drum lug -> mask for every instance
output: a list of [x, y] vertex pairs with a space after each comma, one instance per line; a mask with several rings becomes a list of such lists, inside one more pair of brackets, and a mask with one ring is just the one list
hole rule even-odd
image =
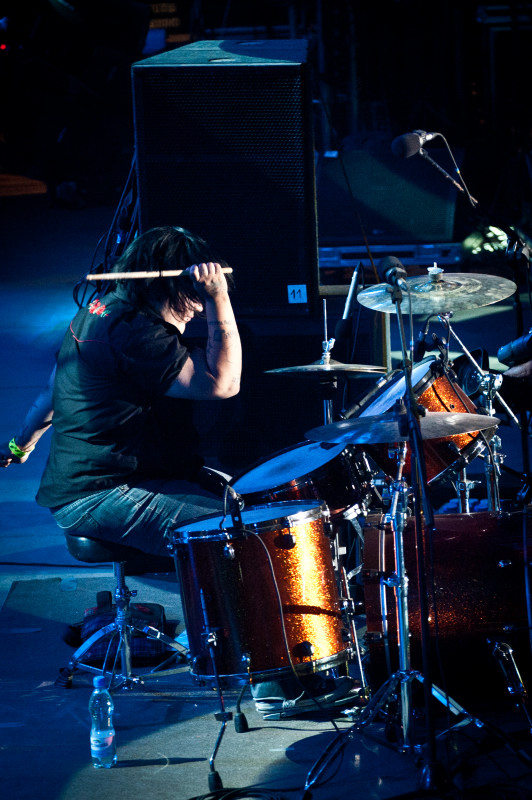
[[217, 644], [217, 635], [215, 631], [211, 630], [210, 631], [206, 631], [201, 634], [201, 637], [208, 648], [211, 645], [215, 647]]
[[329, 509], [326, 505], [322, 505], [321, 510], [321, 514], [323, 525], [323, 531], [326, 537], [333, 539], [335, 538], [335, 532], [332, 523]]
[[230, 560], [234, 560], [235, 556], [235, 552], [234, 548], [231, 543], [227, 543], [224, 547], [223, 549], [223, 553], [224, 557]]
[[[387, 586], [393, 588], [398, 588], [401, 584], [401, 580], [396, 573], [392, 573], [389, 577], [382, 577], [381, 579], [383, 583]], [[407, 582], [406, 576], [404, 581]]]
[[306, 658], [312, 658], [315, 652], [315, 648], [313, 644], [309, 641], [303, 641], [296, 644], [293, 649], [293, 655], [301, 661], [302, 661]]

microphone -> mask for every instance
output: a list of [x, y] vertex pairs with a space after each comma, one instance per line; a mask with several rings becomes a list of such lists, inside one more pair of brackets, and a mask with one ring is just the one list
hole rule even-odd
[[406, 270], [398, 258], [391, 256], [385, 256], [379, 263], [377, 270], [379, 276], [381, 280], [393, 286], [397, 286], [403, 283], [404, 285], [407, 274]]
[[353, 310], [353, 306], [356, 298], [356, 293], [359, 277], [359, 275], [362, 264], [359, 262], [353, 273], [350, 286], [344, 308], [343, 316], [337, 323], [335, 329], [335, 339], [338, 341], [345, 341], [349, 336], [351, 325], [351, 318]]
[[428, 333], [431, 318], [435, 315], [431, 314], [427, 318], [424, 325], [419, 332], [417, 340], [414, 346], [413, 353], [413, 359], [415, 363], [422, 360], [424, 356], [427, 349], [426, 337]]
[[420, 151], [426, 142], [430, 141], [441, 134], [434, 132], [427, 132], [420, 130], [415, 130], [414, 132], [402, 135], [393, 140], [391, 147], [393, 154], [401, 158], [409, 158]]

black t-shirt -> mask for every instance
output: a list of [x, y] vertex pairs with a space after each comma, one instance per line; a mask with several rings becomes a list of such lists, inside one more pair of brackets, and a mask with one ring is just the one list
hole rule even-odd
[[188, 355], [176, 328], [154, 314], [140, 311], [113, 292], [78, 312], [65, 335], [58, 355], [53, 400], [53, 429], [50, 453], [37, 496], [39, 505], [53, 508], [98, 491], [145, 478], [183, 478], [194, 481], [203, 462], [199, 453], [199, 438], [193, 423], [191, 402], [163, 396], [179, 373]]

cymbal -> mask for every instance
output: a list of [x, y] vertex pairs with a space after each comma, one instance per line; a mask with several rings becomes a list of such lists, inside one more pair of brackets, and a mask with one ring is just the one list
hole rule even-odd
[[[349, 444], [367, 444], [388, 443], [408, 440], [408, 433], [404, 434], [400, 432], [399, 417], [395, 414], [385, 414], [381, 415], [361, 417], [337, 422], [311, 429], [305, 435], [308, 440], [330, 443]], [[422, 439], [435, 439], [497, 427], [500, 419], [483, 415], [454, 412], [427, 412], [419, 420]]]
[[264, 371], [268, 374], [319, 374], [330, 373], [334, 374], [347, 373], [362, 373], [383, 374], [387, 373], [385, 367], [360, 364], [345, 364], [331, 359], [328, 363], [324, 363], [322, 360], [306, 365], [281, 368]]
[[[405, 281], [410, 290], [403, 293], [403, 310], [409, 311], [409, 296], [413, 314], [442, 313], [440, 312], [467, 310], [495, 303], [512, 295], [516, 290], [516, 285], [513, 281], [496, 276], [467, 273], [451, 273], [447, 274], [443, 273], [407, 277]], [[363, 289], [357, 296], [358, 301], [365, 307], [386, 313], [396, 313], [396, 304], [392, 302], [391, 288], [388, 284], [383, 283]]]

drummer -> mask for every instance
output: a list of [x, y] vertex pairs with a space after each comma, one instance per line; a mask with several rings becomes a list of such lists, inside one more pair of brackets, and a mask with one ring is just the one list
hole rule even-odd
[[[50, 509], [58, 526], [70, 534], [123, 543], [148, 553], [168, 555], [168, 536], [185, 521], [223, 510], [223, 487], [212, 485], [212, 474], [205, 469], [192, 419], [193, 400], [230, 398], [239, 392], [241, 373], [241, 345], [223, 265], [201, 238], [181, 228], [159, 226], [137, 237], [113, 266], [114, 272], [184, 270], [184, 274], [174, 278], [120, 279], [113, 290], [78, 311], [67, 330], [48, 384], [35, 400], [16, 436], [0, 447], [0, 466], [25, 463], [47, 429], [53, 424], [50, 452], [37, 495], [37, 503]], [[258, 711], [266, 714], [282, 708], [289, 717], [316, 707], [309, 693], [322, 703], [334, 705], [352, 689], [351, 680], [310, 676], [306, 693], [298, 680], [252, 687]], [[199, 313], [206, 315], [207, 341], [205, 350], [188, 348], [182, 338], [188, 323]]]
[[[209, 485], [192, 419], [192, 401], [199, 399], [225, 399], [238, 394], [241, 374], [241, 345], [223, 266], [202, 239], [182, 228], [157, 227], [137, 237], [113, 266], [114, 272], [184, 270], [181, 276], [118, 280], [113, 290], [78, 311], [65, 334], [51, 378], [31, 408], [18, 434], [0, 448], [0, 464], [24, 463], [54, 419], [50, 452], [37, 495], [37, 503], [50, 509], [58, 525], [68, 533], [127, 544], [147, 553], [168, 555], [168, 535], [183, 521], [223, 509], [222, 491], [217, 497]], [[187, 323], [202, 312], [208, 325], [206, 350], [188, 348], [182, 339]]]

